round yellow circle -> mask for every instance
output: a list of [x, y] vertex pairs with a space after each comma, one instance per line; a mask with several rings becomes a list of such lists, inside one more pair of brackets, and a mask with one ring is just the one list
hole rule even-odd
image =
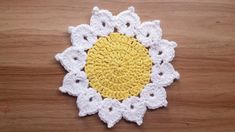
[[95, 89], [104, 97], [116, 99], [121, 100], [125, 99], [131, 96], [137, 96], [146, 84], [149, 83], [152, 64], [151, 59], [146, 48], [134, 38], [129, 36], [118, 33], [113, 33], [108, 36], [104, 37], [100, 37], [91, 49], [89, 49], [85, 69], [91, 87]]

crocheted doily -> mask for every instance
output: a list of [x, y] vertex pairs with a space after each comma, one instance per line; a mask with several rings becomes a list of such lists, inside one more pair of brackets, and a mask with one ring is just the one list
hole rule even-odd
[[69, 27], [69, 33], [71, 33], [71, 38], [72, 46], [68, 48], [63, 52], [56, 55], [56, 58], [69, 73], [64, 78], [62, 86], [58, 89], [62, 92], [73, 96], [77, 96], [77, 106], [79, 109], [79, 116], [85, 116], [97, 113], [101, 120], [108, 124], [109, 128], [115, 125], [122, 117], [141, 126], [146, 109], [154, 109], [167, 106], [166, 94], [165, 87], [171, 84], [174, 79], [179, 79], [179, 74], [170, 63], [173, 59], [175, 55], [175, 49], [177, 45], [175, 42], [162, 39], [162, 33], [159, 20], [150, 21], [141, 23], [139, 17], [135, 12], [134, 7], [129, 7], [128, 10], [122, 12], [115, 16], [114, 17], [110, 11], [101, 9], [94, 7], [90, 21], [90, 25], [84, 24], [73, 27]]

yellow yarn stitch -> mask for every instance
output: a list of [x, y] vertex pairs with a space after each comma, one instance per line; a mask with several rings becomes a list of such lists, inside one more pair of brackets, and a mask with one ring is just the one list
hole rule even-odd
[[106, 37], [100, 37], [93, 47], [88, 51], [87, 62], [85, 67], [85, 71], [90, 82], [91, 87], [97, 90], [103, 97], [114, 98], [120, 100], [128, 98], [130, 96], [137, 96], [143, 88], [150, 80], [150, 75], [152, 64], [152, 62], [147, 49], [134, 38], [121, 34], [117, 33], [113, 33]]

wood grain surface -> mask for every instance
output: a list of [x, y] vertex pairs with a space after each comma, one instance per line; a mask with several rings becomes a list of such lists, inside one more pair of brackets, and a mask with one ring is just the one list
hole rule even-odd
[[0, 3], [0, 131], [5, 132], [20, 131], [24, 132], [29, 131], [74, 131], [78, 132], [87, 131], [108, 131], [106, 125], [100, 121], [97, 115], [80, 118], [77, 116], [78, 110], [75, 103], [76, 98], [60, 93], [58, 89], [66, 72], [54, 59], [54, 55], [59, 52], [70, 46], [70, 37], [67, 31], [67, 26], [89, 23], [92, 8], [96, 5], [102, 8], [108, 9], [115, 14], [126, 9], [131, 5], [135, 6], [137, 12], [143, 21], [157, 19], [161, 19], [161, 26], [163, 30], [163, 38], [176, 41], [178, 44], [176, 51], [176, 57], [173, 62], [176, 69], [181, 73], [181, 79], [166, 89], [169, 103], [168, 107], [151, 111], [147, 111], [144, 118], [144, 123], [140, 127], [133, 123], [127, 122], [123, 119], [111, 129], [109, 131], [118, 131], [129, 132], [133, 131], [180, 132], [235, 132], [235, 1], [231, 0], [160, 0], [130, 1], [124, 0], [120, 1], [116, 0], [109, 1], [53, 0], [42, 1], [30, 0], [1, 0]]

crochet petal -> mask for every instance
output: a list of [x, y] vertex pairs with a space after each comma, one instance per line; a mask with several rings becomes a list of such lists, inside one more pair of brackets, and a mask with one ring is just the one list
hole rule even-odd
[[141, 125], [143, 122], [143, 118], [146, 111], [146, 107], [143, 100], [138, 97], [133, 96], [123, 101], [122, 104], [124, 109], [123, 113], [123, 117], [127, 120], [130, 121], [135, 122], [139, 125]]
[[160, 64], [164, 62], [168, 62], [172, 61], [175, 56], [175, 52], [174, 48], [176, 48], [177, 44], [173, 41], [163, 40], [165, 39], [159, 41], [159, 42], [152, 45], [149, 50], [149, 53], [154, 64]]
[[160, 27], [160, 21], [158, 20], [154, 20], [156, 21], [149, 22], [145, 22], [140, 25], [136, 30], [136, 38], [146, 47], [148, 47], [155, 43], [156, 43], [161, 39], [162, 35], [162, 29]]
[[164, 63], [161, 65], [155, 64], [152, 69], [151, 78], [152, 82], [153, 82], [160, 86], [167, 86], [171, 84], [174, 80], [175, 79], [179, 79], [179, 74], [178, 72], [174, 70], [173, 66], [169, 63]]
[[97, 113], [102, 100], [102, 98], [100, 94], [96, 92], [97, 91], [92, 88], [90, 88], [86, 90], [77, 97], [77, 106], [79, 109], [79, 116], [83, 116], [90, 115]]
[[64, 76], [63, 85], [58, 89], [63, 93], [69, 93], [67, 94], [74, 96], [78, 96], [83, 90], [88, 88], [88, 83], [89, 83], [86, 76], [85, 72], [81, 71], [75, 73], [73, 72], [71, 72], [67, 74], [66, 74], [65, 78]]
[[111, 12], [107, 10], [103, 10], [98, 8], [99, 7], [95, 7], [94, 6], [93, 11], [90, 21], [90, 24], [91, 26], [94, 30], [97, 35], [102, 36], [108, 35], [110, 33], [114, 31], [115, 23], [114, 18]]
[[83, 67], [84, 69], [84, 67], [86, 63], [86, 53], [82, 50], [78, 48], [74, 47], [70, 47], [68, 48], [64, 51], [62, 53], [58, 53], [55, 57], [57, 61], [60, 61], [61, 65], [69, 72], [79, 72]]
[[86, 50], [92, 47], [95, 42], [96, 42], [97, 38], [97, 36], [89, 25], [83, 24], [81, 25], [80, 25], [76, 27], [69, 27], [69, 31], [71, 34], [71, 39], [72, 45], [79, 47], [81, 49]]
[[161, 107], [166, 107], [168, 102], [167, 103], [166, 96], [167, 98], [166, 93], [166, 92], [164, 88], [163, 87], [159, 87], [155, 84], [151, 83], [151, 84], [146, 85], [144, 89], [142, 91], [140, 95], [141, 99], [143, 99], [145, 102], [146, 106], [150, 109], [155, 109]]
[[105, 122], [106, 123], [107, 123], [108, 128], [110, 128], [114, 126], [122, 117], [121, 103], [117, 100], [115, 99], [111, 99], [107, 98], [102, 101], [102, 105], [98, 113], [99, 116], [101, 120]]
[[128, 10], [122, 12], [117, 15], [116, 20], [116, 27], [118, 30], [118, 32], [131, 36], [134, 36], [135, 34], [135, 30], [140, 24], [140, 20], [139, 16], [135, 13], [134, 7], [129, 7]]

